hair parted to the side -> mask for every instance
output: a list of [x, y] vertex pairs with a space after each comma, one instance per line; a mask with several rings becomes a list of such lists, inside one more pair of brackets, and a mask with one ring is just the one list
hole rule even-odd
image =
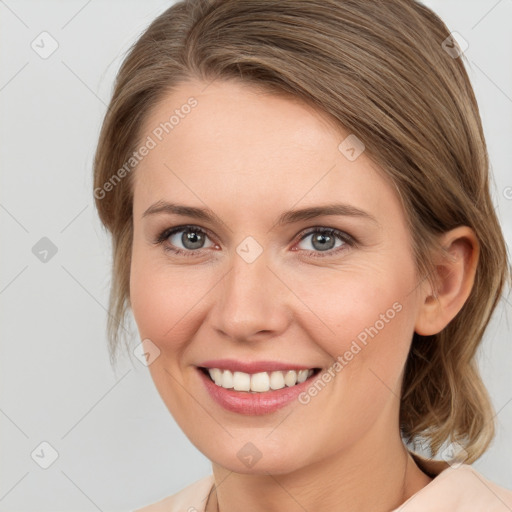
[[480, 256], [472, 292], [460, 312], [440, 334], [427, 337], [414, 334], [403, 380], [400, 413], [400, 428], [406, 441], [426, 440], [434, 457], [445, 442], [458, 441], [468, 453], [468, 464], [484, 453], [494, 435], [493, 410], [474, 357], [487, 325], [510, 276], [506, 245], [491, 201], [488, 157], [477, 103], [461, 57], [455, 59], [441, 47], [450, 32], [434, 12], [414, 0], [375, 1], [357, 0], [189, 0], [178, 2], [156, 18], [130, 50], [117, 75], [113, 95], [101, 131], [94, 163], [94, 197], [101, 221], [112, 235], [113, 262], [108, 331], [111, 361], [115, 360], [120, 338], [120, 330], [129, 308], [129, 280], [132, 237], [132, 178], [136, 168], [107, 192], [104, 186], [129, 159], [138, 144], [142, 124], [153, 107], [178, 84], [193, 78], [209, 81], [233, 79], [301, 99], [333, 117], [334, 121], [364, 142], [366, 154], [379, 165], [397, 189], [407, 216], [419, 275], [430, 280], [434, 270], [429, 256], [436, 245], [436, 236], [462, 224], [473, 228], [480, 244]]

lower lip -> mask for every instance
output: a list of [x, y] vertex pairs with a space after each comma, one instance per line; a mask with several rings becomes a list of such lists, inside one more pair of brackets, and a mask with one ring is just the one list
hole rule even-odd
[[296, 399], [301, 392], [305, 391], [318, 374], [317, 372], [303, 382], [290, 387], [285, 387], [281, 389], [265, 392], [253, 392], [235, 391], [231, 389], [226, 389], [214, 383], [203, 371], [198, 368], [197, 370], [207, 390], [215, 401], [227, 410], [238, 413], [248, 415], [261, 415], [271, 413], [287, 405]]

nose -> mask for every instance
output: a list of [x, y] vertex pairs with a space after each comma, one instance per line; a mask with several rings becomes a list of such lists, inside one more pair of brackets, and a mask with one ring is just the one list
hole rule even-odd
[[255, 261], [249, 262], [244, 260], [237, 252], [233, 253], [231, 268], [215, 289], [210, 320], [213, 327], [219, 335], [239, 341], [256, 341], [276, 337], [285, 331], [291, 320], [292, 314], [290, 305], [288, 301], [292, 300], [293, 295], [285, 284], [286, 280], [275, 271], [268, 259], [265, 250]]

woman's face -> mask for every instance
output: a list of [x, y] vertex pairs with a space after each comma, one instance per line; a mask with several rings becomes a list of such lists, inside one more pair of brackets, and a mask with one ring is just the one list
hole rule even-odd
[[[237, 473], [288, 473], [347, 450], [374, 450], [376, 445], [399, 435], [398, 414], [401, 379], [421, 301], [406, 220], [396, 192], [364, 152], [360, 142], [330, 124], [328, 119], [300, 102], [257, 91], [247, 85], [217, 81], [210, 84], [193, 82], [182, 84], [149, 114], [141, 140], [147, 149], [135, 172], [133, 213], [134, 231], [129, 297], [141, 338], [151, 354], [148, 367], [163, 401], [192, 443], [211, 460]], [[198, 367], [215, 367], [241, 371], [234, 379], [239, 390], [227, 390], [211, 381]], [[322, 368], [322, 372], [293, 387], [293, 368]], [[342, 204], [336, 212], [300, 214], [294, 212]], [[284, 388], [261, 392], [244, 391], [244, 385], [282, 387], [284, 377]], [[200, 216], [190, 211], [153, 207], [167, 203], [204, 211]], [[215, 372], [218, 382], [230, 386], [229, 372]], [[182, 229], [169, 235], [171, 227]]]

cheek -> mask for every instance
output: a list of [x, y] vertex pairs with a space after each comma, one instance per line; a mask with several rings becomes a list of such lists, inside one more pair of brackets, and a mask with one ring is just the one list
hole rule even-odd
[[164, 255], [160, 254], [156, 255], [139, 249], [135, 247], [133, 251], [130, 278], [130, 296], [131, 306], [141, 339], [148, 338], [155, 342], [162, 351], [164, 358], [167, 354], [176, 353], [192, 336], [200, 322], [199, 313], [201, 306], [201, 302], [209, 289], [213, 286], [215, 281], [206, 268], [204, 272], [191, 272], [189, 265], [175, 266], [171, 271]]
[[332, 448], [333, 439], [342, 446], [348, 446], [377, 423], [383, 424], [383, 418], [392, 415], [399, 402], [402, 370], [406, 360], [414, 328], [415, 305], [411, 287], [413, 273], [408, 275], [407, 267], [403, 267], [400, 276], [395, 272], [373, 273], [371, 278], [362, 274], [349, 276], [330, 283], [325, 281], [321, 300], [317, 291], [304, 298], [304, 302], [322, 319], [321, 325], [313, 315], [309, 324], [302, 323], [303, 330], [307, 330], [312, 342], [319, 346], [332, 357], [332, 363], [325, 373], [331, 375], [325, 384], [312, 385], [301, 403], [308, 403], [303, 410], [305, 424], [312, 413], [320, 410], [327, 430], [325, 449], [327, 454]]
[[[408, 353], [413, 333], [416, 310], [415, 297], [413, 293], [415, 274], [413, 264], [407, 260], [394, 264], [382, 264], [372, 271], [367, 266], [363, 269], [351, 269], [344, 273], [335, 272], [336, 279], [323, 279], [318, 281], [314, 289], [305, 287], [297, 293], [315, 315], [306, 315], [311, 320], [307, 324], [304, 316], [302, 327], [322, 349], [341, 365], [333, 369], [336, 374], [344, 375], [339, 381], [349, 380], [352, 393], [358, 389], [370, 398], [373, 392], [378, 393], [388, 387], [394, 390], [399, 388], [399, 378]], [[297, 282], [304, 283], [309, 280]]]
[[139, 258], [135, 256], [132, 260], [132, 265], [130, 279], [130, 297], [133, 314], [139, 329], [140, 336], [146, 338], [160, 337], [167, 329], [171, 328], [173, 320], [177, 312], [176, 310], [175, 295], [171, 293], [170, 283], [161, 276], [156, 275], [153, 267], [147, 259]]
[[138, 328], [140, 339], [148, 339], [155, 343], [160, 351], [159, 355], [148, 367], [155, 385], [164, 403], [185, 431], [186, 424], [182, 423], [187, 416], [186, 412], [190, 407], [190, 397], [182, 392], [183, 377], [182, 372], [183, 355], [189, 342], [197, 328], [198, 320], [197, 308], [206, 291], [198, 287], [199, 283], [191, 282], [191, 273], [186, 266], [176, 268], [171, 271], [164, 257], [146, 252], [134, 247], [130, 277], [130, 297], [133, 315]]
[[362, 340], [367, 329], [375, 333], [374, 327], [379, 331], [390, 330], [389, 326], [399, 323], [412, 312], [407, 307], [407, 315], [403, 312], [413, 299], [411, 292], [414, 288], [414, 273], [406, 267], [400, 266], [398, 270], [383, 265], [371, 270], [368, 266], [361, 268], [351, 268], [322, 275], [300, 276], [295, 278], [295, 292], [323, 325], [323, 330], [330, 332], [334, 342], [354, 337], [361, 333]]

